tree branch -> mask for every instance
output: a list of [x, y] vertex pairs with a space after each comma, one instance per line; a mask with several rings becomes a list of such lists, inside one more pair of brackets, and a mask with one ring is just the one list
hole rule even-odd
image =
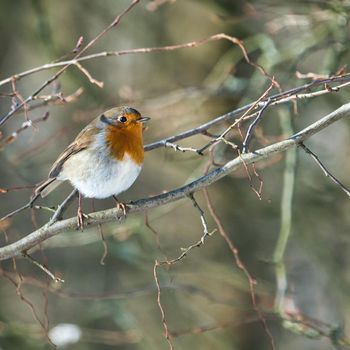
[[[132, 203], [128, 204], [128, 214], [135, 213], [170, 203], [183, 198], [210, 185], [246, 164], [251, 164], [267, 158], [272, 155], [281, 152], [298, 145], [302, 142], [325, 128], [331, 124], [339, 120], [350, 116], [350, 103], [347, 103], [299, 132], [286, 139], [250, 153], [242, 154], [238, 157], [228, 162], [223, 166], [218, 168], [188, 184], [168, 192], [155, 196], [138, 200]], [[0, 248], [0, 260], [8, 259], [19, 255], [23, 252], [51, 237], [62, 232], [76, 229], [76, 218], [71, 218], [65, 220], [59, 221], [51, 225], [47, 224], [19, 240], [4, 247]], [[115, 221], [117, 224], [117, 219], [118, 210], [115, 208], [89, 214], [89, 218], [86, 221], [87, 225], [91, 227], [104, 223]]]
[[[343, 84], [336, 86], [336, 91], [341, 88], [348, 86], [350, 83], [350, 74], [345, 74], [341, 76], [334, 76], [324, 79], [319, 79], [298, 87], [273, 95], [269, 97], [269, 106], [272, 106], [287, 103], [301, 99], [312, 98], [329, 93], [334, 90], [326, 89], [327, 88], [314, 92], [308, 92], [311, 88], [337, 82], [341, 82]], [[236, 117], [240, 119], [242, 114], [246, 112], [250, 109], [256, 107], [256, 101], [222, 115], [199, 126], [191, 129], [155, 142], [145, 145], [145, 151], [149, 151], [161, 147], [166, 147], [166, 143], [172, 143], [200, 134], [206, 134], [210, 128], [215, 126], [232, 120]], [[257, 104], [258, 107], [263, 108], [267, 102], [264, 99]], [[251, 118], [254, 114], [252, 115], [248, 115], [244, 118]], [[255, 113], [258, 115], [259, 111]], [[199, 150], [203, 152], [203, 149]]]
[[[57, 72], [53, 76], [47, 80], [39, 87], [29, 96], [25, 99], [20, 102], [16, 107], [12, 109], [4, 116], [0, 120], [0, 126], [4, 125], [13, 115], [23, 107], [25, 107], [29, 102], [33, 101], [38, 94], [65, 72], [71, 65], [76, 63], [67, 63]], [[115, 18], [112, 23], [111, 23], [94, 38], [75, 55], [74, 59], [77, 59], [98, 41], [102, 37], [113, 28], [117, 27], [124, 16], [136, 5], [141, 1], [139, 0], [132, 0], [132, 2], [117, 16]], [[12, 76], [10, 81], [14, 83], [20, 77], [15, 75]], [[5, 79], [5, 83], [9, 83], [8, 80]]]

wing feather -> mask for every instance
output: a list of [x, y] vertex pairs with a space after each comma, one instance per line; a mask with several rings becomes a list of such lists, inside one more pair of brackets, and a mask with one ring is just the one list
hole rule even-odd
[[89, 147], [93, 141], [93, 136], [97, 134], [100, 130], [96, 126], [96, 119], [86, 127], [79, 133], [74, 141], [65, 149], [52, 166], [49, 174], [49, 178], [56, 178], [60, 173], [66, 160], [75, 154]]

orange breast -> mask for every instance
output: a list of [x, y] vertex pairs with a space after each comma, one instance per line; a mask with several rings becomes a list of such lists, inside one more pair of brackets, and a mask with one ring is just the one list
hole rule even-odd
[[125, 128], [117, 128], [113, 126], [107, 126], [106, 131], [106, 138], [108, 147], [110, 151], [111, 156], [121, 161], [127, 153], [136, 164], [141, 165], [143, 161], [144, 157], [144, 151], [142, 133], [142, 125], [138, 123], [137, 124], [133, 124]]

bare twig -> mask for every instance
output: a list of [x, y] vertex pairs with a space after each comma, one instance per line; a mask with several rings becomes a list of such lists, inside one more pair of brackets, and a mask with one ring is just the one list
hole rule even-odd
[[164, 335], [169, 346], [169, 350], [173, 350], [173, 345], [170, 337], [170, 333], [168, 327], [165, 317], [165, 314], [164, 309], [161, 303], [161, 290], [159, 281], [157, 273], [157, 269], [160, 265], [160, 264], [156, 259], [153, 270], [154, 279], [156, 284], [157, 290], [157, 304], [161, 313], [161, 317], [163, 325], [164, 331]]
[[302, 141], [299, 145], [306, 153], [311, 155], [311, 156], [319, 166], [322, 170], [325, 176], [328, 177], [336, 184], [349, 196], [350, 196], [350, 190], [344, 185], [333, 175], [329, 172], [329, 171], [320, 160], [317, 155], [310, 150]]
[[[204, 242], [201, 237], [198, 241], [192, 244], [187, 247], [183, 248], [181, 248], [182, 253], [179, 256], [175, 258], [170, 260], [165, 260], [158, 263], [161, 265], [171, 265], [176, 263], [180, 261], [187, 256], [187, 255], [192, 249], [197, 248], [204, 244]], [[208, 235], [210, 235], [209, 233]]]
[[[249, 118], [248, 114], [257, 107], [259, 106], [259, 103], [265, 99], [269, 92], [275, 85], [275, 81], [273, 79], [270, 85], [264, 93], [253, 103], [244, 112], [239, 118], [235, 119], [233, 123], [217, 137], [209, 142], [198, 151], [201, 154], [208, 148], [217, 143], [218, 142], [222, 141], [228, 144], [230, 144], [228, 140], [226, 140], [226, 136], [233, 128], [237, 126], [239, 128], [240, 123], [247, 118]], [[235, 146], [232, 147], [235, 148]]]
[[203, 245], [205, 241], [205, 239], [214, 234], [216, 230], [214, 230], [211, 232], [208, 231], [208, 226], [203, 211], [195, 199], [193, 193], [189, 193], [187, 196], [189, 197], [192, 202], [194, 206], [199, 212], [201, 221], [203, 228], [203, 233], [200, 239], [196, 242], [185, 248], [181, 248], [182, 253], [177, 257], [173, 259], [169, 260], [169, 259], [163, 261], [159, 261], [157, 265], [171, 265], [176, 263], [180, 261], [187, 256], [187, 255], [192, 249], [197, 248]]
[[15, 215], [27, 209], [32, 207], [33, 204], [38, 197], [37, 196], [35, 197], [30, 199], [30, 201], [26, 204], [19, 208], [14, 210], [11, 212], [5, 215], [4, 217], [0, 218], [0, 222], [5, 221], [5, 220], [10, 218]]
[[55, 213], [56, 210], [55, 207], [50, 207], [38, 205], [36, 205], [32, 207], [34, 208], [32, 209], [44, 210], [48, 211], [52, 213]]
[[[91, 301], [118, 300], [122, 300], [142, 297], [140, 296], [150, 295], [157, 291], [157, 287], [153, 284], [147, 285], [147, 286], [129, 289], [124, 291], [116, 290], [105, 291], [100, 293], [87, 293], [85, 289], [84, 292], [76, 291], [70, 291], [66, 288], [62, 289], [57, 288], [53, 285], [49, 285], [48, 290], [51, 293], [61, 298]], [[197, 287], [196, 285], [188, 284], [181, 284], [167, 283], [163, 284], [159, 283], [162, 290], [180, 290], [189, 293], [199, 295], [212, 302], [220, 303], [220, 299], [216, 298], [210, 293]], [[30, 276], [22, 276], [22, 285], [29, 285], [40, 289], [44, 289], [47, 287], [46, 282]], [[18, 283], [19, 278], [17, 274], [3, 271], [0, 265], [0, 277], [2, 277], [4, 273]]]
[[[45, 88], [53, 82], [69, 68], [70, 66], [75, 64], [75, 62], [70, 62], [62, 65], [64, 66], [49, 79], [46, 81], [29, 96], [4, 116], [0, 120], [0, 126], [7, 122], [17, 111], [24, 107], [30, 102]], [[104, 35], [113, 28], [117, 27], [124, 15], [125, 15], [136, 5], [141, 1], [139, 0], [133, 0], [127, 8], [119, 15], [114, 19], [110, 25], [109, 25], [93, 39], [74, 56], [75, 61], [78, 58], [97, 42]], [[6, 81], [6, 83], [20, 79], [24, 75], [18, 74], [20, 75], [15, 75], [10, 78], [10, 81]]]
[[92, 77], [88, 70], [82, 66], [78, 61], [75, 65], [89, 80], [91, 83], [96, 85], [101, 88], [103, 88], [104, 84], [104, 82], [96, 80], [96, 79]]
[[201, 208], [198, 203], [195, 199], [193, 194], [192, 192], [189, 196], [192, 202], [194, 207], [199, 211], [200, 217], [202, 223], [203, 229], [203, 234], [201, 238], [202, 245], [203, 244], [205, 240], [210, 234], [208, 230], [208, 225], [204, 215], [204, 211]]
[[196, 153], [200, 155], [202, 155], [204, 154], [197, 149], [190, 147], [183, 147], [173, 143], [165, 141], [164, 143], [164, 147], [169, 148], [171, 148], [175, 150], [175, 151], [186, 152], [192, 152]]
[[22, 256], [26, 258], [31, 262], [38, 267], [48, 275], [53, 281], [63, 283], [64, 281], [64, 280], [56, 276], [45, 266], [36, 260], [28, 254], [25, 251], [24, 253], [23, 251]]
[[[239, 46], [247, 63], [255, 67], [261, 71], [263, 75], [270, 77], [261, 66], [251, 61], [245, 48], [241, 40], [223, 33], [216, 34], [201, 40], [193, 41], [181, 44], [158, 47], [141, 48], [117, 51], [107, 51], [84, 56], [81, 55], [100, 38], [104, 34], [111, 29], [111, 25], [110, 25], [77, 54], [73, 59], [54, 63], [46, 64], [20, 73], [0, 81], [0, 86], [2, 86], [11, 83], [12, 79], [18, 80], [26, 76], [42, 71], [60, 67], [67, 68], [80, 62], [104, 57], [119, 56], [131, 54], [144, 54], [158, 52], [167, 52], [182, 49], [199, 47], [212, 41], [225, 40]], [[127, 10], [121, 15], [123, 15], [133, 7], [140, 0], [134, 0]]]
[[[100, 265], [105, 265], [105, 261], [108, 255], [108, 247], [105, 236], [103, 230], [102, 225], [100, 224], [98, 224], [98, 229], [102, 243], [103, 249], [102, 255], [100, 259]], [[95, 212], [95, 202], [96, 201], [92, 200], [92, 211]]]
[[222, 223], [215, 210], [208, 193], [207, 188], [205, 188], [204, 193], [207, 203], [209, 211], [217, 226], [220, 234], [226, 242], [230, 249], [233, 256], [235, 260], [236, 266], [244, 273], [247, 278], [249, 285], [251, 299], [253, 307], [257, 314], [259, 319], [261, 322], [268, 337], [269, 338], [272, 350], [276, 349], [273, 337], [271, 332], [267, 324], [266, 320], [257, 304], [256, 299], [256, 295], [255, 290], [256, 280], [252, 276], [245, 265], [242, 261], [239, 256], [239, 252], [237, 248], [227, 233]]
[[75, 53], [79, 52], [81, 50], [84, 40], [83, 36], [80, 36], [72, 52]]
[[178, 337], [185, 335], [191, 334], [194, 335], [198, 335], [215, 330], [221, 329], [232, 328], [259, 321], [259, 319], [256, 315], [252, 315], [242, 320], [234, 321], [221, 322], [221, 323], [205, 325], [196, 327], [191, 329], [176, 331], [171, 331], [171, 335], [173, 338]]
[[239, 157], [241, 157], [242, 159], [242, 163], [246, 173], [249, 181], [249, 185], [252, 190], [257, 196], [259, 199], [260, 200], [262, 199], [261, 192], [262, 194], [262, 190], [263, 182], [260, 176], [257, 172], [255, 168], [254, 163], [252, 163], [253, 171], [255, 176], [259, 179], [260, 185], [258, 189], [255, 188], [253, 182], [253, 180], [248, 164], [246, 164], [243, 158], [242, 157], [242, 153], [238, 150]]
[[257, 124], [259, 123], [263, 116], [263, 114], [268, 107], [272, 102], [272, 100], [268, 98], [264, 105], [259, 111], [257, 116], [254, 120], [249, 126], [244, 140], [242, 146], [242, 153], [244, 153], [248, 152], [248, 149], [251, 138], [254, 130]]
[[[49, 112], [45, 112], [43, 116], [33, 120], [29, 119], [23, 122], [20, 128], [18, 129], [9, 136], [4, 139], [3, 144], [7, 145], [15, 141], [20, 133], [29, 128], [34, 126], [39, 123], [47, 120], [49, 116]], [[0, 150], [2, 146], [4, 145], [0, 144]]]
[[160, 241], [160, 236], [156, 229], [152, 226], [149, 220], [149, 216], [147, 211], [145, 211], [145, 226], [154, 234], [156, 242], [157, 247], [160, 252], [161, 252], [165, 259], [167, 259], [164, 251], [162, 248]]
[[24, 111], [25, 119], [27, 122], [29, 120], [28, 115], [28, 105], [21, 94], [20, 93], [17, 89], [17, 86], [16, 81], [12, 76], [11, 83], [12, 91], [13, 95], [12, 100], [11, 110], [15, 110], [18, 105], [17, 99], [18, 100], [19, 100], [23, 106]]
[[31, 191], [34, 187], [35, 189], [35, 185], [25, 185], [21, 186], [17, 186], [9, 188], [0, 188], [0, 195], [2, 192], [2, 194], [14, 191], [21, 191], [25, 189], [31, 189]]
[[[243, 114], [248, 110], [252, 110], [255, 106], [262, 107], [266, 104], [264, 101], [258, 102], [256, 101], [251, 103], [211, 120], [197, 127], [149, 144], [145, 146], [145, 151], [149, 151], [157, 148], [164, 147], [164, 142], [175, 142], [200, 134], [207, 135], [210, 128], [228, 121], [230, 121], [237, 117], [241, 120]], [[286, 103], [300, 99], [311, 98], [331, 92], [327, 89], [310, 93], [306, 93], [302, 94], [302, 92], [309, 91], [311, 88], [334, 82], [345, 82], [345, 83], [337, 86], [338, 88], [342, 87], [342, 88], [350, 85], [350, 73], [340, 76], [335, 76], [325, 79], [317, 80], [299, 87], [295, 88], [270, 96], [271, 101], [270, 106]], [[244, 119], [249, 119], [253, 116], [247, 115]]]
[[[339, 120], [350, 116], [350, 103], [348, 103], [329, 114], [297, 133], [286, 139], [250, 153], [243, 154], [218, 168], [188, 184], [171, 191], [166, 192], [156, 196], [138, 200], [132, 203], [128, 204], [128, 214], [142, 211], [160, 206], [183, 198], [210, 185], [224, 177], [228, 174], [242, 167], [243, 163], [248, 164], [254, 163], [267, 158], [277, 153], [285, 151], [299, 144], [313, 135], [324, 129], [331, 124]], [[0, 260], [7, 259], [18, 255], [45, 240], [64, 231], [75, 230], [76, 226], [76, 218], [71, 218], [66, 220], [58, 221], [50, 226], [46, 225], [31, 233], [15, 242], [0, 248]], [[94, 213], [91, 213], [86, 221], [87, 226], [95, 226], [100, 223], [115, 222], [117, 211], [115, 208]]]
[[54, 347], [55, 347], [48, 335], [48, 329], [40, 318], [36, 310], [34, 305], [23, 293], [21, 289], [23, 278], [22, 276], [17, 270], [15, 259], [13, 259], [13, 265], [15, 273], [18, 276], [17, 281], [0, 266], [0, 275], [5, 277], [16, 289], [16, 293], [22, 302], [28, 306], [36, 322], [37, 322], [44, 333], [46, 338], [50, 344]]
[[84, 89], [80, 87], [76, 91], [69, 95], [65, 96], [60, 92], [54, 94], [48, 95], [38, 95], [33, 98], [33, 101], [39, 101], [36, 103], [32, 103], [32, 104], [28, 106], [28, 110], [32, 111], [32, 110], [43, 107], [43, 106], [52, 105], [60, 105], [73, 102], [77, 99], [83, 94], [84, 90]]
[[75, 188], [67, 197], [57, 208], [57, 209], [54, 214], [51, 218], [49, 222], [48, 221], [47, 226], [51, 226], [52, 225], [56, 222], [61, 219], [64, 212], [68, 207], [76, 196], [77, 196], [78, 192]]

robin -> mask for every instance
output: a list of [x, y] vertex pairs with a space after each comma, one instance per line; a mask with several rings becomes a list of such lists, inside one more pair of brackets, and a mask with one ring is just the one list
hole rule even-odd
[[91, 122], [79, 133], [75, 139], [63, 152], [54, 163], [49, 173], [48, 179], [38, 186], [34, 193], [37, 198], [40, 194], [43, 198], [63, 182], [68, 180], [79, 193], [79, 203], [77, 216], [78, 226], [82, 229], [84, 215], [81, 208], [81, 197], [102, 199], [113, 196], [117, 202], [117, 206], [122, 208], [125, 215], [125, 205], [118, 202], [116, 196], [130, 187], [139, 175], [144, 160], [143, 133], [143, 123], [151, 118], [141, 116], [136, 109], [125, 106], [110, 109], [103, 113]]

